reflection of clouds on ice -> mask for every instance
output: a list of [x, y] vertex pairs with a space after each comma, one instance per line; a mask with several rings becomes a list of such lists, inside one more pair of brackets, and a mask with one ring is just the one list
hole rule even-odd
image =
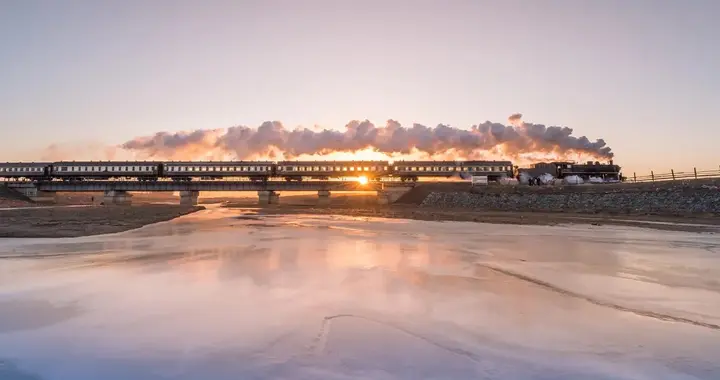
[[[468, 223], [441, 223], [364, 218], [303, 216], [235, 218], [233, 211], [216, 209], [134, 231], [109, 236], [56, 240], [0, 240], [2, 256], [37, 255], [44, 259], [0, 259], [0, 321], [0, 358], [13, 357], [13, 371], [54, 379], [248, 378], [309, 379], [537, 378], [570, 379], [718, 378], [720, 371], [720, 331], [683, 322], [664, 321], [631, 312], [644, 310], [712, 325], [720, 320], [720, 285], [708, 280], [720, 276], [717, 256], [710, 252], [720, 241], [711, 235], [658, 232], [624, 228], [503, 226]], [[47, 305], [43, 310], [64, 310], [69, 304], [79, 311], [8, 333], [10, 309], [16, 325], [22, 313], [34, 314], [20, 304]]]

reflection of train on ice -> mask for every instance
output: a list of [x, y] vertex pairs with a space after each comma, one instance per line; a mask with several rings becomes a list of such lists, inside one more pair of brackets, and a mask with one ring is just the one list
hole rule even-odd
[[325, 180], [332, 178], [363, 177], [372, 180], [383, 178], [395, 178], [405, 181], [415, 181], [424, 177], [458, 177], [466, 179], [475, 176], [484, 176], [490, 181], [517, 177], [523, 172], [533, 178], [549, 173], [555, 178], [564, 178], [572, 175], [587, 179], [594, 177], [606, 180], [621, 180], [620, 167], [611, 161], [607, 164], [594, 163], [578, 164], [571, 162], [561, 162], [539, 163], [530, 168], [518, 168], [509, 161], [302, 161], [168, 161], [161, 162], [155, 161], [61, 161], [49, 163], [0, 163], [0, 178], [16, 179], [47, 180], [55, 179], [71, 181], [88, 180], [105, 180], [113, 178], [133, 178], [143, 181], [156, 181], [164, 177], [175, 181], [190, 181], [194, 179], [217, 179], [241, 177], [254, 181], [266, 181], [271, 178], [281, 178], [287, 181], [300, 181], [304, 179]]

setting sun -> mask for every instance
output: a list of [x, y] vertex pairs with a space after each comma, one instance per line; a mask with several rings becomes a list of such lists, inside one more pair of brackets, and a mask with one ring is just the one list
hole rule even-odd
[[368, 178], [365, 176], [359, 176], [357, 180], [360, 184], [364, 185], [368, 184]]

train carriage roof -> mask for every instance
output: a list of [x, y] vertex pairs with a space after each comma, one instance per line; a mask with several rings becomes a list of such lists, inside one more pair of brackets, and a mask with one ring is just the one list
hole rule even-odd
[[435, 165], [433, 166], [442, 165], [456, 165], [456, 161], [408, 161], [403, 160], [399, 161], [394, 161], [392, 165], [397, 166], [398, 164], [411, 165]]
[[186, 165], [190, 166], [195, 165], [216, 166], [220, 166], [245, 165], [271, 165], [274, 163], [271, 161], [164, 161], [163, 163], [167, 165], [169, 164], [180, 165]]
[[51, 164], [57, 166], [127, 166], [150, 165], [157, 165], [161, 163], [160, 161], [58, 161]]
[[348, 161], [343, 161], [279, 161], [277, 165], [311, 165], [315, 166], [330, 165], [373, 165], [375, 166], [380, 165], [389, 166], [389, 162], [387, 161], [362, 160], [354, 161]]
[[511, 166], [513, 162], [509, 161], [395, 161], [393, 165], [397, 166], [398, 164], [423, 166], [440, 166], [444, 165], [448, 166], [463, 165], [486, 165], [490, 166], [495, 165], [504, 165]]
[[507, 160], [495, 161], [497, 160], [475, 160], [473, 161], [460, 161], [461, 164], [466, 165], [488, 165], [490, 166], [495, 165], [499, 165], [512, 166], [512, 162]]
[[0, 167], [44, 167], [52, 164], [51, 163], [45, 162], [0, 162]]

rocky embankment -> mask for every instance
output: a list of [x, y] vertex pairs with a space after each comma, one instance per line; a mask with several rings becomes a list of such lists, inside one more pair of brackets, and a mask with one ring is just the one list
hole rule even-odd
[[132, 207], [112, 206], [62, 207], [7, 210], [0, 210], [0, 238], [13, 237], [34, 238], [73, 237], [102, 234], [121, 232], [141, 227], [145, 225], [170, 220], [205, 208], [201, 206], [156, 205], [145, 205]]
[[555, 187], [498, 187], [476, 188], [471, 191], [431, 192], [421, 203], [421, 207], [474, 210], [525, 211], [629, 214], [687, 216], [720, 216], [720, 180], [640, 184], [596, 185], [586, 185]]

